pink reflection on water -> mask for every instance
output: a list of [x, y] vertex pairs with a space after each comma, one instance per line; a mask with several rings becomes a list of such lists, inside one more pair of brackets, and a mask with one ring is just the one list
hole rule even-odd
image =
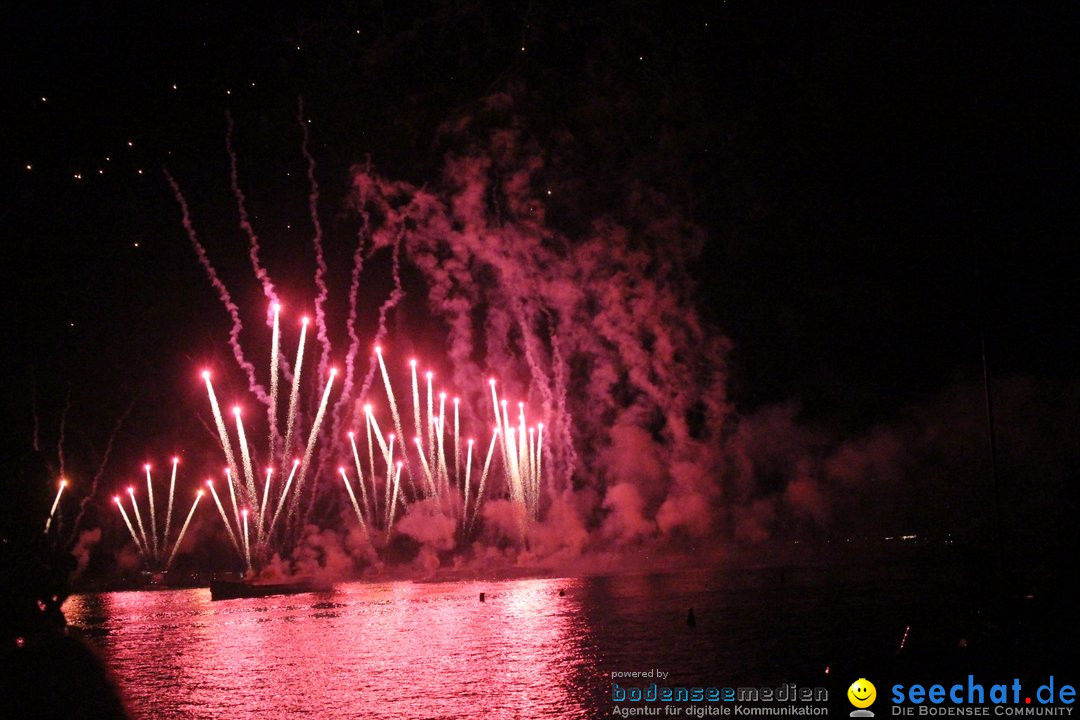
[[[65, 609], [72, 623], [99, 627], [101, 648], [134, 712], [143, 717], [271, 717], [296, 714], [314, 717], [451, 718], [496, 717], [585, 717], [587, 701], [572, 679], [586, 656], [574, 593], [559, 598], [559, 587], [573, 587], [575, 581], [532, 579], [506, 582], [343, 584], [331, 592], [210, 603], [208, 590], [121, 593], [72, 597]], [[483, 604], [477, 600], [482, 590], [488, 596]]]

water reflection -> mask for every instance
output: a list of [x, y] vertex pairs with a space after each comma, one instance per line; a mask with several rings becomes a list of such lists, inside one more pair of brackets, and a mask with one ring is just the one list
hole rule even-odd
[[[481, 708], [487, 717], [588, 717], [588, 693], [583, 692], [580, 670], [589, 658], [588, 638], [574, 590], [576, 581], [531, 579], [501, 583], [390, 584], [345, 584], [328, 593], [210, 602], [208, 590], [113, 593], [72, 597], [65, 609], [71, 624], [107, 632], [96, 639], [133, 710], [138, 716], [170, 718], [262, 717], [300, 714], [314, 717], [473, 718]], [[488, 592], [485, 604], [478, 601], [480, 591]]]
[[[65, 608], [70, 623], [89, 629], [138, 715], [166, 718], [317, 717], [446, 718], [589, 717], [611, 716], [611, 672], [664, 671], [668, 685], [697, 686], [821, 684], [825, 667], [843, 656], [860, 668], [865, 658], [891, 654], [897, 637], [914, 613], [946, 613], [945, 600], [871, 581], [834, 583], [826, 573], [792, 572], [782, 578], [775, 569], [490, 582], [343, 584], [328, 592], [271, 598], [211, 602], [207, 590], [143, 592], [72, 597]], [[696, 608], [696, 627], [685, 624], [688, 607]]]

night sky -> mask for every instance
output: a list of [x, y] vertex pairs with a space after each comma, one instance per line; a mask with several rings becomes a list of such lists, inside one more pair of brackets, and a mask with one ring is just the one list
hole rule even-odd
[[[344, 202], [350, 165], [369, 161], [381, 173], [422, 185], [433, 178], [455, 139], [445, 128], [477, 114], [494, 92], [515, 96], [518, 126], [548, 157], [545, 179], [552, 191], [549, 221], [571, 237], [598, 215], [626, 216], [635, 194], [654, 192], [703, 230], [706, 245], [692, 269], [701, 316], [731, 341], [730, 394], [741, 414], [793, 402], [800, 422], [839, 437], [938, 412], [951, 392], [981, 383], [980, 323], [983, 319], [992, 377], [1053, 401], [1054, 409], [1017, 401], [999, 420], [1036, 431], [1075, 416], [1080, 325], [1075, 319], [1080, 141], [1079, 12], [1070, 4], [883, 7], [840, 3], [731, 3], [332, 3], [320, 10], [111, 3], [31, 4], [5, 13], [3, 46], [7, 71], [3, 289], [6, 441], [18, 451], [29, 445], [36, 406], [45, 444], [52, 444], [70, 387], [71, 452], [98, 453], [112, 423], [134, 402], [115, 462], [134, 466], [147, 448], [162, 455], [201, 432], [194, 411], [203, 401], [194, 373], [227, 333], [227, 320], [195, 259], [161, 168], [169, 167], [195, 208], [195, 223], [227, 279], [248, 273], [229, 183], [225, 112], [232, 113], [242, 184], [274, 263], [311, 273], [308, 191], [297, 116], [300, 96], [310, 131], [330, 256], [349, 254], [358, 222]], [[1075, 483], [1076, 441], [1043, 458]]]

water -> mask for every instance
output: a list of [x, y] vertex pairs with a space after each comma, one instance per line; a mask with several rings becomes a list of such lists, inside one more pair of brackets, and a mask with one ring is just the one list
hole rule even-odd
[[[611, 673], [659, 669], [670, 674], [669, 685], [825, 685], [840, 696], [824, 669], [838, 658], [866, 657], [894, 648], [913, 612], [939, 612], [903, 586], [870, 578], [840, 581], [819, 571], [769, 570], [432, 583], [343, 583], [323, 593], [211, 602], [208, 589], [76, 595], [64, 607], [70, 624], [85, 629], [113, 673], [134, 715], [151, 718], [221, 718], [302, 716], [324, 718], [438, 718], [595, 717], [611, 715]], [[689, 607], [695, 608], [696, 628], [685, 623]]]

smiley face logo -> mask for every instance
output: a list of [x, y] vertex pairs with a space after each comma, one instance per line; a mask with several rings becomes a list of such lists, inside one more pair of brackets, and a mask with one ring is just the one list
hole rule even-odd
[[873, 704], [876, 698], [876, 689], [874, 685], [864, 678], [860, 678], [853, 683], [848, 689], [847, 694], [849, 700], [854, 707], [861, 709], [866, 708]]

